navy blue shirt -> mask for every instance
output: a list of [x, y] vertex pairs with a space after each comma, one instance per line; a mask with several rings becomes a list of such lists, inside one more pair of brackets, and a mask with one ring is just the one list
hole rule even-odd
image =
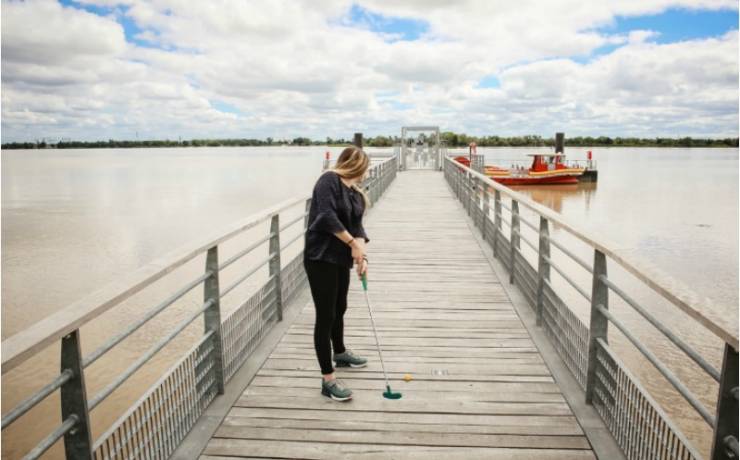
[[353, 261], [350, 247], [333, 234], [345, 230], [356, 238], [360, 237], [369, 241], [362, 224], [362, 218], [365, 208], [363, 199], [360, 193], [342, 183], [339, 175], [332, 171], [327, 171], [320, 176], [315, 185], [312, 196], [305, 242], [304, 258], [310, 260], [318, 260], [332, 263], [352, 269]]

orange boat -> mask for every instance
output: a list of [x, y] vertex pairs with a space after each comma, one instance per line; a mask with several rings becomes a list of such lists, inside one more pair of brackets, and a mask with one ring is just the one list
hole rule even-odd
[[[529, 169], [522, 168], [514, 168], [508, 169], [495, 166], [484, 166], [484, 174], [493, 180], [504, 185], [534, 185], [557, 184], [575, 184], [579, 182], [579, 177], [583, 175], [585, 168], [569, 166], [564, 161], [566, 156], [561, 153], [549, 153], [545, 154], [529, 154], [533, 159], [532, 164]], [[470, 159], [464, 156], [457, 156], [454, 160], [469, 167]]]

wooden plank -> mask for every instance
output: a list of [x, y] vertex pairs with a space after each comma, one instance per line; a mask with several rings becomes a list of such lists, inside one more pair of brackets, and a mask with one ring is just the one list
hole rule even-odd
[[[512, 375], [508, 374], [498, 375], [458, 374], [450, 375], [428, 373], [430, 374], [412, 374], [415, 380], [470, 382], [480, 381], [485, 382], [553, 382], [551, 375]], [[312, 377], [316, 379], [321, 379], [316, 370], [296, 369], [282, 370], [284, 369], [263, 369], [258, 372], [258, 375], [265, 376], [289, 376]], [[355, 372], [356, 370], [345, 372], [341, 367], [338, 372], [339, 377], [347, 380], [357, 377], [365, 379], [383, 379], [383, 374], [380, 372]], [[388, 374], [390, 381], [401, 381], [407, 372], [389, 372]]]
[[[473, 328], [477, 327], [483, 329], [491, 329], [497, 327], [517, 327], [518, 319], [486, 321], [469, 321], [465, 320], [451, 321], [447, 322], [451, 327], [460, 328]], [[417, 319], [413, 321], [414, 327], [428, 327], [435, 328], [446, 322], [439, 320], [435, 320]], [[363, 318], [352, 318], [351, 323], [356, 325], [369, 326], [371, 325], [369, 318]], [[313, 325], [314, 321], [312, 318], [300, 318], [295, 324], [308, 324]], [[387, 323], [380, 321], [377, 325], [385, 325], [400, 324], [396, 321]]]
[[[442, 347], [411, 347], [383, 346], [383, 356], [405, 358], [422, 358], [455, 359], [460, 357], [460, 351], [453, 349], [449, 349]], [[534, 348], [526, 349], [507, 348], [505, 349], [489, 349], [477, 350], [471, 349], [466, 352], [466, 358], [477, 359], [495, 358], [502, 359], [536, 359], [538, 363], [543, 361]], [[281, 354], [299, 355], [304, 354], [315, 357], [315, 352], [313, 348], [305, 347], [297, 347], [293, 344], [286, 344], [277, 346], [275, 350], [276, 355]], [[376, 347], [369, 345], [363, 346], [353, 346], [352, 350], [354, 350], [360, 353], [378, 355]]]
[[583, 436], [551, 436], [539, 434], [535, 435], [449, 433], [433, 433], [409, 431], [408, 429], [398, 432], [394, 431], [342, 430], [334, 429], [333, 425], [329, 428], [308, 430], [304, 428], [268, 428], [244, 426], [222, 425], [216, 432], [215, 438], [244, 439], [330, 443], [343, 443], [358, 442], [381, 445], [443, 446], [450, 447], [499, 447], [522, 448], [529, 447], [536, 441], [538, 449], [589, 449], [589, 444]]
[[[418, 338], [422, 339], [431, 338], [458, 338], [463, 337], [467, 339], [525, 339], [530, 337], [522, 332], [502, 332], [498, 333], [490, 332], [460, 332], [456, 330], [448, 330], [427, 328], [418, 330], [403, 330], [399, 331], [393, 330], [378, 331], [378, 335], [387, 338], [393, 337], [396, 338]], [[344, 337], [374, 337], [372, 330], [352, 328], [351, 327], [344, 330]], [[295, 329], [288, 331], [288, 335], [305, 336], [313, 337], [313, 330], [303, 329]]]
[[[395, 391], [401, 391], [405, 396], [404, 401], [437, 401], [441, 400], [448, 401], [488, 402], [555, 403], [564, 403], [565, 401], [561, 394], [549, 392], [545, 393], [520, 391], [509, 392], [459, 391], [449, 390], [445, 391], [436, 391], [416, 389], [407, 382], [399, 382], [393, 386]], [[313, 398], [319, 396], [320, 388], [318, 382], [314, 381], [313, 387], [306, 387], [262, 386], [252, 385], [242, 394], [246, 396], [272, 396], [279, 394], [288, 397], [294, 397]], [[358, 385], [353, 380], [352, 391], [368, 390], [367, 394], [378, 396], [385, 390], [384, 382], [374, 382], [374, 385], [362, 386]], [[466, 386], [458, 385], [458, 390], [462, 387], [467, 390]]]
[[[580, 428], [572, 415], [562, 416], [528, 415], [455, 414], [447, 414], [443, 417], [436, 413], [412, 412], [402, 412], [394, 413], [391, 419], [388, 414], [376, 411], [356, 412], [358, 417], [351, 419], [356, 421], [359, 417], [363, 422], [374, 422], [383, 423], [391, 420], [397, 423], [449, 426], [485, 426], [489, 427], [504, 426], [520, 426], [531, 427], [535, 432], [543, 427], [563, 426]], [[253, 408], [233, 407], [228, 416], [244, 418], [253, 417], [263, 418], [313, 420], [323, 420], [329, 422], [348, 420], [347, 413], [342, 411], [311, 409]]]
[[[501, 358], [497, 359], [482, 357], [422, 357], [403, 355], [399, 356], [398, 354], [384, 352], [384, 362], [413, 363], [421, 363], [436, 364], [435, 368], [444, 368], [443, 364], [467, 364], [479, 366], [496, 365], [539, 364], [543, 364], [542, 359], [535, 355], [531, 357], [523, 358]], [[270, 357], [280, 359], [317, 361], [314, 350], [307, 350], [299, 352], [287, 353], [282, 353], [276, 350]], [[379, 355], [375, 350], [366, 352], [357, 352], [369, 360], [379, 360]], [[357, 349], [353, 349], [356, 353]]]
[[327, 420], [326, 410], [321, 412], [318, 419], [292, 418], [279, 418], [279, 413], [274, 418], [245, 416], [227, 416], [223, 422], [223, 426], [241, 427], [242, 426], [272, 428], [326, 429], [328, 425], [334, 430], [354, 430], [386, 432], [390, 431], [401, 432], [444, 433], [489, 434], [511, 434], [532, 435], [536, 425], [536, 435], [556, 436], [561, 435], [579, 436], [583, 434], [579, 425], [573, 420], [568, 421], [563, 417], [558, 417], [550, 424], [531, 425], [521, 416], [517, 424], [477, 425], [472, 424], [458, 425], [435, 423], [419, 423], [397, 422], [395, 416], [393, 420], [367, 421], [364, 413], [361, 421], [353, 420], [347, 420], [343, 414], [331, 420]]
[[[520, 375], [550, 375], [548, 368], [543, 364], [493, 364], [484, 366], [449, 363], [439, 365], [420, 362], [411, 362], [403, 363], [389, 362], [384, 364], [387, 372], [416, 373], [420, 374], [429, 373], [439, 369], [444, 369], [449, 375], [454, 374], [501, 375], [509, 374]], [[304, 360], [298, 361], [294, 359], [268, 358], [262, 369], [287, 369], [314, 370], [319, 371], [318, 361], [312, 360]], [[352, 369], [345, 369], [346, 373], [381, 372], [381, 366], [379, 361], [368, 362], [367, 367]]]
[[545, 449], [475, 448], [383, 445], [344, 443], [277, 442], [268, 440], [252, 440], [215, 438], [210, 441], [205, 450], [202, 459], [214, 459], [214, 456], [226, 456], [232, 459], [244, 455], [263, 457], [294, 458], [323, 460], [346, 459], [387, 459], [391, 458], [445, 460], [453, 459], [470, 460], [482, 459], [490, 460], [569, 460], [594, 459], [593, 453], [586, 450]]
[[387, 400], [381, 396], [382, 386], [377, 390], [354, 390], [354, 395], [352, 400], [343, 404], [339, 404], [317, 393], [315, 397], [295, 397], [276, 395], [254, 395], [244, 394], [235, 402], [235, 407], [253, 407], [299, 409], [317, 409], [347, 411], [381, 411], [389, 413], [404, 412], [430, 412], [440, 414], [505, 414], [528, 415], [571, 415], [570, 408], [564, 403], [520, 403], [468, 401], [417, 401], [409, 400], [399, 401]]
[[[535, 382], [464, 382], [464, 392], [498, 392], [502, 393], [517, 392], [552, 393], [560, 395], [560, 391], [557, 385], [553, 383]], [[304, 388], [318, 389], [318, 382], [316, 378], [302, 377], [278, 377], [257, 375], [253, 380], [248, 390], [258, 386]], [[454, 382], [419, 380], [415, 379], [404, 383], [398, 388], [405, 391], [451, 391], [458, 392], [462, 391], [460, 383]], [[349, 380], [345, 378], [356, 389], [374, 389], [378, 388], [377, 380], [358, 378], [353, 378]]]
[[[444, 338], [430, 338], [423, 341], [424, 345], [447, 347], [470, 348], [513, 348], [533, 347], [532, 339], [505, 339], [501, 340], [493, 339], [466, 339]], [[383, 338], [382, 346], [387, 344], [392, 345], [412, 345], [417, 344], [421, 341], [413, 338], [397, 337]], [[285, 336], [284, 343], [313, 345], [313, 339], [305, 336], [297, 336], [289, 334]], [[353, 339], [353, 343], [374, 344], [375, 342], [374, 338], [368, 337], [358, 337]]]

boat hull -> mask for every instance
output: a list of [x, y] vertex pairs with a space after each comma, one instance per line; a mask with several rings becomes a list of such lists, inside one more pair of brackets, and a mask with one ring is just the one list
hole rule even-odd
[[[585, 169], [568, 167], [564, 165], [557, 165], [557, 169], [535, 170], [533, 167], [528, 170], [517, 169], [508, 169], [495, 166], [489, 165], [484, 167], [484, 174], [493, 180], [504, 185], [510, 186], [529, 185], [547, 185], [578, 184], [580, 176], [584, 175]], [[469, 167], [470, 160], [462, 155], [454, 158], [456, 162]]]
[[579, 183], [578, 176], [564, 175], [563, 176], [543, 177], [512, 177], [490, 176], [492, 180], [507, 186], [514, 185], [550, 185], [571, 184], [575, 184]]

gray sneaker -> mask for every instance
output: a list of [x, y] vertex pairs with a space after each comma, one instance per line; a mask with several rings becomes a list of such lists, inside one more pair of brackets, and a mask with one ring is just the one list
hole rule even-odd
[[367, 359], [357, 356], [347, 349], [342, 353], [334, 355], [334, 360], [336, 363], [336, 367], [344, 367], [361, 368], [367, 366]]
[[322, 395], [329, 397], [334, 400], [339, 401], [346, 401], [352, 399], [352, 391], [346, 387], [345, 387], [343, 383], [337, 379], [334, 379], [328, 382], [327, 382], [322, 379]]

